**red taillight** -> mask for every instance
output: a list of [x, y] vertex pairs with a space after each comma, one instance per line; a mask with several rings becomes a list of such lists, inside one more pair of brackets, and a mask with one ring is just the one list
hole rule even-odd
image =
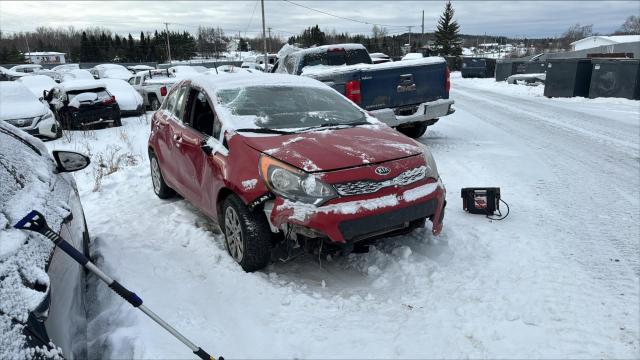
[[450, 91], [451, 86], [450, 75], [450, 71], [448, 67], [446, 67], [445, 74], [445, 92], [448, 94]]
[[360, 104], [362, 101], [361, 89], [360, 85], [360, 81], [356, 80], [350, 80], [352, 81], [348, 81], [345, 85], [345, 96], [357, 104]]
[[102, 102], [103, 105], [107, 105], [112, 104], [116, 102], [116, 100], [115, 96], [111, 96], [111, 97], [104, 100]]
[[167, 94], [167, 88], [164, 86], [163, 85], [160, 89], [160, 92], [161, 96], [166, 96]]
[[345, 51], [344, 48], [331, 48], [326, 51], [328, 52], [336, 52]]

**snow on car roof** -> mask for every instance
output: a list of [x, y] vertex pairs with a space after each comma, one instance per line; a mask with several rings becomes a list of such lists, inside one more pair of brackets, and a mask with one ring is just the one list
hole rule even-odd
[[362, 49], [367, 50], [362, 44], [350, 43], [345, 44], [341, 44], [325, 45], [304, 49], [299, 50], [300, 53], [306, 54], [322, 52], [325, 52], [330, 49], [334, 49], [355, 50]]
[[42, 142], [6, 123], [0, 121], [0, 166], [0, 253], [0, 332], [2, 336], [2, 346], [0, 346], [0, 359], [23, 359], [38, 358], [37, 354], [32, 353], [33, 349], [26, 348], [26, 339], [24, 329], [29, 313], [45, 300], [48, 291], [36, 291], [31, 284], [37, 283], [49, 287], [49, 278], [45, 270], [47, 262], [54, 248], [54, 244], [38, 234], [16, 229], [12, 226], [33, 209], [37, 210], [44, 214], [50, 227], [59, 232], [62, 221], [69, 215], [69, 205], [59, 195], [71, 190], [69, 185], [52, 177], [55, 166]]
[[66, 92], [70, 91], [87, 90], [99, 88], [106, 88], [106, 84], [101, 81], [85, 79], [78, 80], [72, 80], [64, 81], [57, 86]]
[[420, 59], [397, 61], [399, 62], [390, 62], [379, 64], [366, 64], [344, 65], [335, 66], [325, 65], [320, 65], [308, 66], [303, 68], [302, 75], [308, 76], [332, 74], [336, 74], [359, 70], [375, 70], [414, 67], [429, 64], [446, 63], [445, 59], [441, 57], [425, 57]]

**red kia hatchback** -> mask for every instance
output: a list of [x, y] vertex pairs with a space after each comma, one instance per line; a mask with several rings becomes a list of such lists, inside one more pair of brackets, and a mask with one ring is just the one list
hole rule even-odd
[[224, 233], [229, 254], [248, 272], [267, 266], [273, 248], [283, 241], [297, 246], [312, 239], [317, 243], [350, 250], [355, 242], [409, 232], [431, 220], [436, 235], [441, 231], [445, 202], [445, 189], [439, 177], [435, 162], [427, 148], [376, 120], [333, 89], [315, 80], [297, 76], [269, 74], [198, 75], [176, 84], [152, 119], [149, 151], [153, 189], [160, 198], [168, 198], [176, 192], [219, 223]]

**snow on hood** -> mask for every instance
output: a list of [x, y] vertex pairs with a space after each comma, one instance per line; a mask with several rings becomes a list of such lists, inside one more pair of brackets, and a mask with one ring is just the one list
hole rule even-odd
[[423, 153], [422, 147], [416, 144], [413, 140], [398, 133], [385, 125], [377, 124], [331, 130], [305, 132], [296, 134], [265, 137], [254, 137], [242, 136], [246, 144], [257, 150], [308, 172], [325, 171], [382, 162]]
[[48, 107], [38, 100], [38, 98], [25, 86], [18, 82], [1, 81], [0, 84], [0, 120], [5, 120], [36, 117], [46, 114], [48, 111]]
[[57, 84], [53, 79], [45, 75], [35, 75], [29, 76], [22, 77], [16, 81], [24, 85], [38, 98], [43, 97], [43, 91], [46, 90], [48, 91], [55, 87]]
[[[0, 122], [0, 240], [0, 307], [0, 330], [1, 336], [0, 359], [30, 359], [34, 357], [33, 349], [25, 349], [24, 324], [27, 320], [29, 312], [38, 306], [45, 298], [47, 291], [37, 291], [32, 284], [40, 284], [49, 287], [49, 280], [45, 267], [54, 247], [53, 243], [39, 234], [14, 229], [13, 225], [33, 209], [37, 210], [44, 214], [50, 227], [55, 231], [59, 231], [63, 219], [69, 215], [68, 195], [71, 188], [65, 177], [53, 175], [54, 164], [42, 142], [8, 124]], [[39, 154], [18, 140], [2, 132], [8, 131], [26, 140], [38, 149]]]
[[445, 59], [441, 57], [427, 57], [413, 60], [407, 60], [377, 64], [365, 64], [343, 65], [336, 66], [322, 65], [307, 66], [303, 68], [302, 75], [307, 76], [314, 76], [332, 74], [337, 74], [361, 70], [363, 71], [387, 69], [404, 68], [433, 64], [446, 63]]
[[108, 92], [115, 96], [117, 102], [121, 110], [130, 111], [136, 110], [143, 102], [141, 95], [126, 81], [118, 79], [101, 79], [102, 82], [106, 84]]

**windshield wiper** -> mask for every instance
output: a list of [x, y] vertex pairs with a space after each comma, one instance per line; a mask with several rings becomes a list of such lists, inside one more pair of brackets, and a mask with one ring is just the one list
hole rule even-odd
[[353, 127], [363, 125], [369, 125], [370, 123], [366, 121], [358, 121], [360, 122], [346, 123], [327, 123], [302, 129], [300, 130], [303, 131], [310, 131], [327, 128], [340, 127]]
[[244, 128], [242, 129], [235, 129], [236, 132], [246, 132], [263, 133], [282, 134], [282, 135], [289, 134], [293, 134], [297, 132], [279, 130], [275, 129], [263, 128]]

